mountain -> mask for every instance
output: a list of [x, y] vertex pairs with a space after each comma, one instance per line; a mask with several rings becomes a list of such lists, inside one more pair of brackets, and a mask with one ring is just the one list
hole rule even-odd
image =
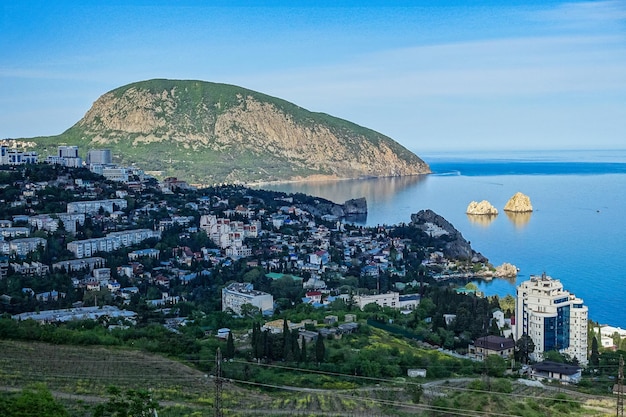
[[134, 164], [160, 177], [175, 176], [194, 184], [239, 183], [326, 178], [350, 178], [415, 175], [431, 172], [428, 165], [417, 156], [390, 138], [374, 131], [323, 113], [314, 113], [283, 100], [237, 86], [190, 80], [156, 79], [129, 84], [111, 91], [100, 97], [80, 121], [59, 136], [33, 138], [41, 155], [55, 154], [58, 144], [79, 145], [82, 154], [91, 149], [111, 148], [115, 163], [126, 165]]

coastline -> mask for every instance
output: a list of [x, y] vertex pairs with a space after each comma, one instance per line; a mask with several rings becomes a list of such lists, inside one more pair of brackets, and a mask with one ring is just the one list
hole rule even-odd
[[[621, 231], [626, 230], [626, 199], [617, 190], [626, 189], [626, 173], [606, 173], [606, 167], [601, 164], [591, 165], [601, 172], [579, 172], [575, 170], [590, 166], [572, 165], [577, 168], [566, 174], [555, 172], [549, 164], [542, 165], [543, 172], [532, 174], [511, 172], [505, 164], [480, 164], [495, 159], [516, 159], [515, 165], [522, 165], [528, 160], [592, 161], [599, 162], [605, 161], [626, 163], [626, 151], [583, 151], [556, 152], [527, 152], [521, 155], [501, 152], [463, 154], [464, 159], [472, 159], [478, 169], [475, 175], [436, 175], [439, 162], [454, 162], [454, 153], [446, 153], [445, 158], [424, 158], [436, 174], [415, 176], [404, 181], [375, 180], [359, 181], [336, 181], [326, 184], [301, 182], [281, 185], [266, 185], [271, 189], [287, 192], [302, 192], [335, 201], [343, 201], [357, 196], [365, 196], [368, 203], [368, 217], [361, 225], [397, 224], [409, 221], [411, 214], [423, 209], [431, 209], [445, 218], [457, 228], [476, 251], [482, 253], [496, 266], [508, 261], [521, 269], [515, 284], [502, 279], [476, 280], [479, 289], [488, 295], [516, 295], [515, 286], [533, 274], [545, 273], [562, 282], [566, 290], [583, 299], [589, 310], [589, 320], [626, 329], [626, 311], [622, 310], [623, 297], [619, 292], [605, 290], [626, 284], [621, 263], [626, 237]], [[465, 214], [469, 201], [486, 199], [500, 209], [517, 190], [523, 192], [531, 198], [535, 211], [522, 222], [514, 222], [506, 216], [499, 216], [491, 222], [474, 223]]]
[[298, 177], [287, 180], [265, 181], [261, 181], [246, 183], [242, 183], [243, 186], [253, 188], [259, 187], [265, 185], [277, 186], [289, 184], [298, 184], [329, 183], [349, 181], [354, 181], [378, 179], [414, 177], [427, 176], [435, 173], [431, 171], [426, 173], [413, 174], [409, 175], [379, 176], [348, 177], [339, 177], [332, 175], [317, 174], [306, 177]]

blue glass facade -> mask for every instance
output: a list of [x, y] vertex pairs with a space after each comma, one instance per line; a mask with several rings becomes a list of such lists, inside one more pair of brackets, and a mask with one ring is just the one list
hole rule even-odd
[[557, 315], [554, 317], [548, 317], [544, 319], [544, 351], [557, 350], [561, 350], [569, 347], [570, 333], [570, 305], [557, 308]]

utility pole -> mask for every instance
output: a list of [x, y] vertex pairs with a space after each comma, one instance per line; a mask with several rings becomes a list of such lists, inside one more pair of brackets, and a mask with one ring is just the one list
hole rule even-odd
[[221, 369], [222, 357], [220, 348], [218, 346], [216, 353], [216, 363], [215, 384], [215, 388], [214, 411], [215, 409], [214, 417], [223, 417], [222, 410], [221, 402], [222, 392], [222, 386]]
[[616, 413], [617, 417], [624, 417], [624, 360], [622, 355], [620, 355], [618, 375], [617, 384], [617, 408]]

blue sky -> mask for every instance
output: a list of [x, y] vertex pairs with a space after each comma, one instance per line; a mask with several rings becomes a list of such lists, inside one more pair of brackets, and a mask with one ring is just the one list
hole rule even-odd
[[0, 0], [0, 138], [59, 134], [79, 120], [99, 96], [121, 85], [152, 78], [194, 79], [238, 85], [285, 99], [308, 109], [340, 117], [386, 134], [417, 153], [431, 151], [626, 148], [626, 2], [620, 0], [576, 2], [544, 1], [262, 1], [57, 1]]

